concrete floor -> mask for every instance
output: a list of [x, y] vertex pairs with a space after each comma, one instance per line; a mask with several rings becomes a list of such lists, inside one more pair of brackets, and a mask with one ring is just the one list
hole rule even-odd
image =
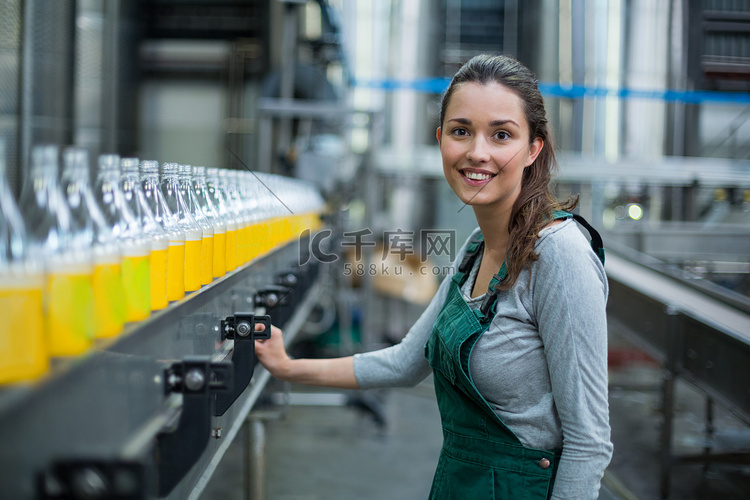
[[[367, 395], [380, 400], [387, 425], [379, 426], [369, 413], [351, 406], [289, 406], [266, 423], [267, 446], [266, 450], [265, 495], [268, 500], [369, 499], [410, 500], [426, 498], [441, 444], [440, 422], [431, 382], [427, 380], [415, 388], [392, 390]], [[600, 500], [659, 500], [659, 435], [661, 423], [659, 383], [661, 368], [612, 332], [609, 349], [618, 353], [617, 363], [610, 362], [610, 400], [612, 435], [615, 450], [612, 462], [604, 478]], [[712, 466], [705, 472], [703, 465], [679, 465], [672, 468], [670, 500], [747, 500], [750, 496], [750, 466]], [[674, 453], [701, 453], [704, 443], [704, 397], [687, 383], [679, 382], [677, 386]], [[244, 500], [242, 451], [244, 439], [241, 434], [234, 442], [202, 495], [200, 500]], [[748, 450], [750, 437], [747, 427], [727, 412], [716, 408], [717, 447], [730, 445]]]

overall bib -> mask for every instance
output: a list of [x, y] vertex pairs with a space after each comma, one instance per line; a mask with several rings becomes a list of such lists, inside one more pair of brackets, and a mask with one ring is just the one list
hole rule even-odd
[[[468, 247], [463, 261], [452, 278], [444, 306], [439, 314], [425, 348], [426, 357], [434, 372], [435, 389], [442, 422], [444, 440], [429, 499], [477, 500], [481, 499], [514, 500], [544, 500], [550, 497], [561, 450], [544, 450], [525, 447], [511, 430], [505, 425], [482, 395], [478, 391], [472, 379], [469, 364], [472, 351], [481, 335], [488, 329], [493, 318], [497, 294], [494, 288], [506, 277], [505, 263], [493, 278], [479, 310], [472, 310], [466, 303], [460, 291], [484, 242], [481, 233]], [[584, 220], [583, 225], [593, 233], [592, 246], [602, 259], [603, 250], [599, 236]], [[555, 212], [555, 219], [574, 217], [580, 222], [579, 217], [563, 212]]]

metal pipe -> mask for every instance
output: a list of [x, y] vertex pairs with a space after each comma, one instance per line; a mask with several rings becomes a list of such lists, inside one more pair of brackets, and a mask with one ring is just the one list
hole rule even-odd
[[246, 500], [265, 500], [265, 453], [266, 443], [265, 424], [262, 417], [252, 415], [245, 421], [245, 435], [244, 462], [247, 468], [244, 475], [245, 497]]
[[[572, 0], [571, 11], [572, 37], [572, 80], [574, 85], [585, 85], [586, 62], [585, 59], [585, 4], [584, 0]], [[572, 150], [577, 151], [583, 151], [584, 103], [582, 99], [575, 99], [572, 104], [573, 118], [572, 131], [573, 136], [572, 143]]]
[[[32, 143], [33, 91], [33, 63], [34, 57], [33, 44], [34, 2], [22, 2], [22, 15], [21, 56], [19, 76], [20, 105], [19, 114], [19, 170], [22, 172], [26, 171], [25, 166], [29, 165]], [[27, 180], [23, 178], [19, 184], [23, 185]]]
[[673, 428], [675, 393], [675, 383], [677, 376], [679, 329], [680, 312], [673, 307], [668, 306], [665, 311], [668, 317], [667, 326], [667, 332], [668, 340], [665, 366], [663, 372], [662, 407], [663, 416], [660, 455], [660, 490], [661, 498], [667, 498], [669, 494], [671, 479]]
[[503, 53], [513, 57], [517, 57], [518, 47], [518, 0], [506, 0], [504, 7], [503, 43]]
[[101, 110], [102, 130], [101, 145], [103, 151], [118, 152], [118, 99], [120, 75], [120, 69], [118, 45], [120, 28], [119, 14], [120, 10], [120, 0], [109, 0], [105, 5], [104, 17], [105, 23], [103, 38], [102, 83], [102, 103]]

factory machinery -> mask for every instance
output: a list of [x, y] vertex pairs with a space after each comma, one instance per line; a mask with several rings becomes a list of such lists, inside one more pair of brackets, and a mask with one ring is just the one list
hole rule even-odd
[[[34, 380], [0, 386], [0, 496], [11, 499], [103, 499], [198, 498], [232, 440], [237, 436], [271, 375], [255, 362], [254, 339], [267, 337], [271, 323], [284, 329], [287, 342], [292, 341], [305, 322], [319, 293], [321, 264], [309, 255], [309, 239], [319, 228], [323, 205], [316, 205], [314, 213], [286, 215], [287, 221], [314, 215], [315, 221], [297, 235], [268, 234], [266, 238], [275, 242], [253, 258], [138, 321], [127, 323], [119, 335], [98, 339], [82, 354], [52, 359], [48, 371]], [[283, 200], [288, 193], [282, 190], [275, 194]], [[254, 328], [259, 323], [266, 327], [265, 331]]]

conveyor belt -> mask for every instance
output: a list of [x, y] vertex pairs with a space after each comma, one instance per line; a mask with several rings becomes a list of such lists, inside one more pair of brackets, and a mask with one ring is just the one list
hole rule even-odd
[[608, 310], [609, 323], [616, 323], [638, 344], [663, 363], [662, 398], [663, 421], [661, 427], [660, 460], [660, 486], [662, 498], [667, 498], [670, 490], [671, 468], [681, 463], [750, 463], [750, 454], [743, 452], [712, 453], [710, 448], [700, 455], [675, 455], [672, 449], [676, 378], [684, 378], [706, 393], [707, 415], [706, 429], [709, 436], [713, 429], [711, 406], [715, 400], [747, 422], [750, 420], [750, 315], [689, 287], [675, 279], [609, 252], [605, 268], [609, 278], [610, 290]]
[[686, 286], [667, 276], [613, 254], [608, 253], [605, 266], [608, 277], [633, 290], [660, 302], [698, 320], [719, 331], [750, 344], [750, 316]]
[[662, 361], [677, 375], [687, 378], [714, 399], [750, 423], [750, 393], [746, 390], [750, 383], [750, 315], [723, 303], [683, 284], [676, 279], [611, 253], [607, 257], [606, 269], [610, 280], [610, 295], [608, 303], [608, 313], [611, 321], [617, 322], [630, 332], [635, 340], [653, 356]]
[[[243, 312], [256, 312], [258, 294], [265, 289], [281, 290], [277, 284], [294, 271], [299, 278], [295, 291], [286, 294], [289, 301], [279, 300], [277, 308], [264, 307], [273, 320], [292, 336], [308, 315], [316, 294], [315, 272], [309, 267], [297, 267], [300, 252], [295, 244], [288, 244], [237, 269], [141, 322], [129, 325], [120, 337], [98, 345], [90, 353], [56, 367], [53, 372], [35, 385], [1, 388], [0, 401], [0, 497], [20, 500], [74, 498], [67, 493], [75, 488], [83, 493], [75, 498], [187, 499], [198, 495], [269, 379], [269, 373], [259, 367], [247, 387], [237, 383], [237, 397], [222, 414], [213, 413], [219, 404], [212, 391], [194, 390], [188, 385], [192, 367], [208, 367], [205, 387], [222, 384], [221, 370], [232, 371], [234, 380], [238, 380], [237, 366], [246, 364], [250, 359], [237, 359], [237, 340], [223, 339], [220, 327], [222, 319]], [[183, 393], [164, 391], [171, 374], [164, 368], [183, 366]], [[195, 457], [173, 468], [164, 467], [164, 456]], [[205, 420], [205, 425], [193, 431], [192, 423]], [[172, 477], [166, 488], [162, 481], [165, 476]], [[179, 432], [185, 423], [189, 432]], [[195, 445], [197, 437], [207, 440]], [[177, 446], [163, 446], [164, 441]]]

